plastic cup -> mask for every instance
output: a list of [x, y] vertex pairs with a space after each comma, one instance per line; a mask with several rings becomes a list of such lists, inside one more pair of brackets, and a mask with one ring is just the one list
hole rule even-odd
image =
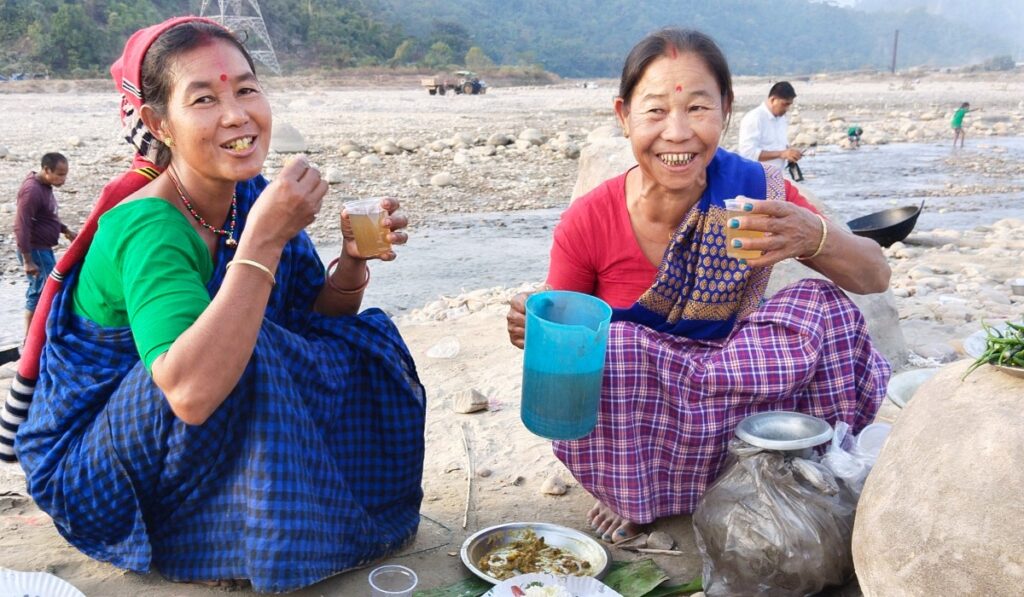
[[344, 209], [347, 213], [351, 224], [360, 257], [375, 257], [390, 250], [392, 245], [387, 239], [388, 229], [384, 227], [382, 223], [387, 212], [381, 207], [382, 198], [377, 197], [358, 200], [348, 201], [343, 204]]
[[384, 565], [373, 570], [369, 575], [368, 579], [372, 592], [372, 597], [410, 597], [418, 582], [418, 578], [415, 572], [409, 568], [399, 565]]
[[765, 237], [765, 232], [730, 227], [729, 222], [734, 218], [743, 217], [757, 219], [765, 219], [769, 216], [753, 214], [744, 210], [742, 205], [764, 200], [740, 196], [730, 199], [724, 200], [727, 219], [725, 224], [727, 256], [736, 259], [753, 259], [761, 256], [763, 252], [759, 250], [753, 250], [733, 247], [733, 240], [740, 237], [751, 239]]
[[885, 443], [891, 430], [891, 425], [887, 423], [873, 423], [864, 428], [857, 437], [857, 447], [863, 453], [872, 457], [877, 457]]
[[522, 391], [521, 418], [528, 430], [542, 437], [559, 440], [578, 439], [590, 433], [596, 424], [601, 390], [608, 333], [612, 311], [608, 304], [594, 296], [568, 291], [547, 291], [531, 295], [526, 302], [526, 327]]

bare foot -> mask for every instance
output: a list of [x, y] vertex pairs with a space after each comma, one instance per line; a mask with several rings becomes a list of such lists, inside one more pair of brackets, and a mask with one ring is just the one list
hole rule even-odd
[[588, 519], [591, 526], [604, 541], [612, 543], [618, 543], [636, 536], [641, 532], [640, 526], [623, 518], [602, 503], [598, 501], [588, 513]]

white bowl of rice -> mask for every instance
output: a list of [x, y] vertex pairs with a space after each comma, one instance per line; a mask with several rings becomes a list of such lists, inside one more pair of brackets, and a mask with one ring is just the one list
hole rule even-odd
[[521, 575], [502, 581], [483, 596], [486, 597], [622, 597], [620, 594], [593, 577], [564, 576], [541, 573], [530, 573]]

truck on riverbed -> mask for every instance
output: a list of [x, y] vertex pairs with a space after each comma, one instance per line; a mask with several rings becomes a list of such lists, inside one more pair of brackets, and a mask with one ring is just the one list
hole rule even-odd
[[486, 93], [487, 84], [482, 80], [472, 71], [456, 71], [454, 74], [457, 79], [453, 80], [440, 76], [425, 78], [421, 79], [421, 86], [427, 89], [429, 95], [444, 95], [448, 92], [451, 91], [457, 94], [465, 94], [474, 95]]

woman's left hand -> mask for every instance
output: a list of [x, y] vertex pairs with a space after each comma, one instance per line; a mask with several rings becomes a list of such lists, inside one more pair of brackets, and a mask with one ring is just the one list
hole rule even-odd
[[383, 261], [393, 261], [397, 256], [393, 249], [393, 245], [403, 245], [408, 241], [408, 234], [402, 231], [408, 224], [407, 217], [394, 214], [400, 207], [398, 200], [391, 198], [385, 198], [380, 201], [382, 209], [386, 212], [382, 220], [382, 226], [387, 230], [386, 237], [392, 248], [376, 256], [366, 257], [360, 254], [356, 244], [355, 237], [348, 214], [343, 210], [340, 217], [343, 241], [342, 246], [343, 253], [349, 257], [360, 259], [379, 259]]
[[[810, 256], [817, 250], [822, 238], [823, 231], [821, 222], [814, 212], [786, 201], [752, 201], [753, 209], [745, 215], [734, 219], [740, 220], [737, 235], [744, 249], [763, 251], [761, 257], [745, 259], [750, 267], [762, 267], [769, 266], [789, 258]], [[762, 239], [743, 235], [746, 230], [768, 232]], [[732, 221], [725, 224], [730, 227]]]

